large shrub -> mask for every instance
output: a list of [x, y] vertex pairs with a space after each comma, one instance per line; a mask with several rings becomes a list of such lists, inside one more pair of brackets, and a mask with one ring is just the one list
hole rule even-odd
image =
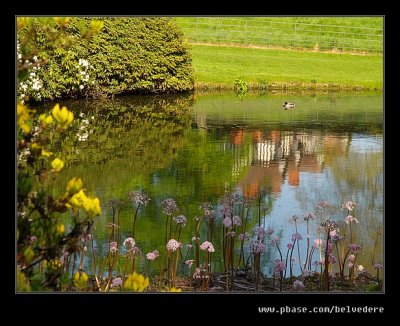
[[[71, 19], [63, 29], [66, 36], [63, 40], [55, 42], [49, 38], [45, 29], [40, 30], [40, 22], [35, 22], [38, 26], [35, 37], [36, 55], [26, 64], [31, 65], [33, 74], [29, 73], [19, 87], [19, 94], [27, 99], [40, 101], [66, 97], [95, 96], [111, 95], [129, 92], [171, 92], [184, 91], [193, 89], [194, 79], [189, 46], [185, 41], [182, 33], [172, 19], [168, 18], [133, 17], [101, 18], [96, 18], [95, 24], [104, 23], [100, 33], [90, 33], [94, 28], [92, 18], [76, 18]], [[37, 61], [44, 62], [39, 69], [33, 70]], [[86, 32], [87, 40], [83, 40], [78, 36]]]

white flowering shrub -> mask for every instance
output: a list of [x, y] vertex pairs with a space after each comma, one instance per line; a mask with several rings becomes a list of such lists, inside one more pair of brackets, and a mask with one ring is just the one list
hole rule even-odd
[[[28, 36], [34, 43], [37, 61], [31, 62], [30, 75], [21, 76], [18, 88], [18, 97], [26, 101], [32, 101], [53, 100], [63, 98], [94, 96], [109, 96], [129, 92], [173, 92], [189, 90], [193, 89], [194, 79], [191, 56], [188, 44], [184, 41], [183, 34], [172, 19], [159, 17], [155, 18], [139, 17], [97, 18], [76, 17], [70, 19], [63, 29], [64, 37], [53, 40], [38, 19], [33, 19], [33, 24], [37, 24], [34, 35], [24, 35], [24, 29], [19, 30], [18, 38], [20, 42]], [[17, 61], [22, 58], [19, 53], [19, 44], [17, 44]], [[76, 37], [81, 34], [85, 35], [84, 39]], [[92, 24], [95, 19], [98, 23]]]
[[[35, 64], [38, 60], [37, 56], [33, 56], [33, 61], [25, 60], [25, 64], [27, 67], [27, 76], [24, 80], [20, 82], [18, 90], [18, 97], [21, 102], [24, 103], [26, 98], [29, 98], [37, 101], [41, 101], [41, 95], [40, 91], [43, 86], [42, 80], [38, 77], [41, 67]], [[20, 54], [17, 47], [17, 55], [20, 61]]]

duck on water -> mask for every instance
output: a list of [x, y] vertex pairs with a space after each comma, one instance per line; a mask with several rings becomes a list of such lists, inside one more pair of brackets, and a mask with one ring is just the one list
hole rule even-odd
[[285, 102], [283, 106], [285, 109], [291, 108], [295, 108], [295, 103], [293, 102]]

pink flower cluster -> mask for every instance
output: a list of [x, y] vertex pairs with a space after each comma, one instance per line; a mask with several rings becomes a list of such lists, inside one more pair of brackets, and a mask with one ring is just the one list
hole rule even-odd
[[194, 262], [194, 260], [187, 260], [186, 259], [185, 264], [188, 265], [189, 269], [191, 268]]
[[123, 243], [123, 245], [127, 247], [127, 249], [130, 249], [134, 247], [135, 245], [135, 240], [131, 237], [129, 237], [125, 239]]
[[265, 252], [266, 248], [265, 244], [259, 241], [252, 241], [251, 246], [251, 250], [253, 254], [260, 254], [264, 252]]
[[349, 244], [349, 248], [352, 252], [356, 252], [357, 250], [361, 248], [361, 247], [356, 244]]
[[151, 261], [154, 261], [158, 256], [159, 258], [159, 252], [156, 250], [152, 251], [154, 252], [150, 252], [146, 254], [146, 258]]
[[346, 203], [342, 204], [342, 209], [345, 208], [349, 211], [353, 211], [354, 208], [357, 204], [356, 203], [351, 201], [347, 201]]
[[230, 217], [226, 217], [223, 219], [223, 223], [226, 228], [231, 228], [233, 224], [233, 226], [240, 226], [241, 224], [241, 220], [239, 216], [233, 216], [232, 219]]
[[147, 205], [150, 200], [150, 198], [145, 194], [141, 192], [137, 191], [133, 192], [130, 192], [127, 197], [137, 205], [140, 205], [147, 206]]
[[176, 223], [182, 227], [185, 227], [187, 220], [187, 219], [184, 215], [180, 215], [178, 216], [173, 218], [173, 219]]
[[214, 247], [212, 243], [208, 241], [204, 241], [200, 246], [200, 249], [206, 251], [211, 252], [215, 252], [215, 251]]
[[265, 229], [262, 227], [257, 227], [255, 228], [255, 232], [257, 236], [257, 237], [259, 240], [263, 240], [265, 237], [267, 233]]
[[204, 202], [201, 206], [200, 204], [200, 209], [202, 209], [204, 210], [204, 214], [206, 218], [212, 219], [214, 216], [215, 211], [214, 213], [213, 207], [210, 202]]
[[249, 235], [246, 233], [243, 233], [239, 234], [239, 239], [240, 241], [244, 241], [249, 239]]
[[286, 269], [286, 264], [282, 261], [278, 259], [275, 260], [274, 268], [274, 272], [277, 274], [278, 274]]
[[196, 268], [193, 274], [193, 278], [198, 279], [205, 279], [209, 278], [209, 274], [208, 276], [207, 271], [204, 266], [200, 265], [200, 268]]
[[328, 207], [331, 206], [329, 202], [327, 201], [322, 201], [318, 203], [317, 204], [315, 208], [317, 211], [323, 210]]
[[356, 223], [360, 222], [358, 220], [358, 219], [350, 215], [348, 215], [345, 219], [345, 223], [348, 224], [354, 221]]
[[166, 246], [167, 250], [171, 252], [171, 251], [173, 252], [180, 248], [182, 245], [181, 243], [174, 239], [170, 239], [167, 244]]
[[179, 210], [178, 209], [178, 208], [175, 201], [171, 198], [167, 198], [161, 202], [161, 207], [162, 205], [164, 214], [169, 215], [173, 215], [171, 214]]
[[111, 242], [110, 245], [110, 249], [109, 249], [111, 253], [116, 253], [118, 249], [118, 245], [117, 242]]
[[111, 288], [119, 286], [122, 286], [122, 282], [123, 283], [121, 278], [119, 277], [115, 278], [112, 281]]
[[296, 241], [298, 241], [303, 239], [300, 233], [296, 232], [297, 233], [292, 234], [292, 241], [298, 240]]
[[293, 284], [293, 289], [298, 291], [303, 290], [304, 290], [305, 287], [302, 281], [298, 280], [296, 280]]
[[273, 238], [271, 241], [271, 245], [274, 246], [278, 244], [279, 242], [279, 238]]

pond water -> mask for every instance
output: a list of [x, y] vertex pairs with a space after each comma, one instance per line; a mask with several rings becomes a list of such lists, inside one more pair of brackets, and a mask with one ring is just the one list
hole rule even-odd
[[[57, 146], [68, 163], [54, 188], [54, 193], [62, 193], [67, 181], [74, 176], [82, 177], [86, 188], [101, 199], [103, 212], [95, 221], [93, 234], [97, 263], [101, 264], [107, 255], [109, 231], [105, 226], [112, 221], [111, 209], [105, 204], [111, 199], [124, 199], [130, 191], [141, 190], [151, 198], [150, 204], [139, 209], [135, 235], [135, 241], [142, 252], [136, 268], [156, 270], [158, 266], [147, 266], [145, 254], [155, 249], [165, 252], [165, 217], [160, 206], [162, 200], [171, 197], [176, 201], [180, 214], [186, 215], [188, 221], [180, 237], [183, 244], [189, 244], [195, 235], [196, 217], [204, 216], [199, 206], [204, 202], [210, 202], [218, 213], [218, 202], [229, 190], [247, 198], [261, 195], [260, 210], [257, 203], [249, 210], [247, 232], [254, 238], [254, 228], [259, 222], [266, 227], [272, 227], [275, 231], [267, 240], [267, 251], [261, 258], [262, 271], [271, 276], [275, 261], [280, 256], [276, 248], [269, 241], [276, 236], [284, 256], [296, 227], [304, 239], [299, 242], [300, 260], [304, 262], [308, 235], [312, 246], [314, 239], [322, 237], [319, 225], [325, 217], [320, 216], [310, 221], [308, 230], [302, 215], [313, 211], [318, 202], [327, 201], [337, 209], [331, 216], [339, 224], [340, 232], [344, 232], [346, 211], [339, 208], [343, 202], [353, 201], [358, 204], [352, 214], [360, 222], [353, 227], [353, 241], [362, 247], [356, 262], [373, 273], [373, 263], [383, 263], [383, 99], [381, 93], [296, 94], [248, 94], [242, 100], [233, 94], [193, 94], [169, 96], [124, 96], [111, 101], [68, 101], [62, 103], [74, 112], [77, 121], [74, 127]], [[213, 241], [216, 252], [212, 254], [213, 271], [223, 270], [222, 253], [222, 218], [216, 214]], [[121, 211], [121, 242], [132, 233], [133, 208], [129, 205]], [[300, 274], [297, 247], [293, 254], [295, 274]], [[200, 226], [200, 242], [206, 240], [206, 222]], [[297, 108], [284, 110], [283, 101], [294, 101]], [[91, 251], [87, 250], [86, 269], [92, 268]], [[294, 215], [300, 216], [296, 225], [288, 220]], [[249, 243], [245, 242], [245, 259], [249, 256]], [[186, 259], [194, 259], [194, 252], [190, 251]], [[53, 106], [47, 103], [41, 110], [48, 110]], [[319, 260], [317, 250], [312, 260]], [[236, 248], [240, 247], [238, 239]]]

